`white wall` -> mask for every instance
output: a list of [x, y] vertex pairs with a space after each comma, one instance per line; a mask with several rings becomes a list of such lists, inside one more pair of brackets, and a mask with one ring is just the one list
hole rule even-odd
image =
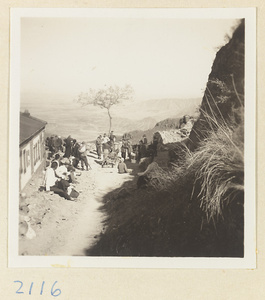
[[43, 155], [45, 151], [44, 146], [44, 131], [42, 131], [30, 141], [25, 145], [23, 145], [20, 149], [20, 189], [22, 190], [29, 181], [34, 173], [35, 173], [41, 164], [43, 160]]
[[21, 147], [20, 152], [20, 184], [21, 190], [22, 190], [30, 179], [31, 177], [31, 161], [30, 150], [31, 152], [30, 146], [30, 142], [27, 142], [29, 143]]
[[42, 160], [42, 155], [41, 146], [42, 148], [41, 138], [42, 132], [35, 137], [34, 136], [33, 143], [33, 158], [34, 172], [36, 172], [36, 171], [40, 165]]

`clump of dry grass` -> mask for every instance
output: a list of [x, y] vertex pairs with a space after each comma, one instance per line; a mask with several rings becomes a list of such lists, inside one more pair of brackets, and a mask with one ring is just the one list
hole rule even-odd
[[157, 191], [166, 190], [176, 181], [179, 176], [180, 172], [180, 169], [176, 169], [175, 173], [169, 170], [165, 170], [159, 167], [158, 167], [148, 176], [150, 176], [150, 180], [149, 185], [155, 189]]
[[[190, 172], [195, 172], [195, 184], [200, 183], [200, 191], [197, 197], [199, 199], [201, 208], [206, 214], [208, 220], [210, 220], [223, 215], [223, 209], [244, 190], [244, 129], [243, 124], [244, 124], [242, 111], [238, 112], [234, 112], [230, 123], [218, 120], [219, 122], [209, 115], [205, 114], [205, 118], [208, 119], [209, 125], [213, 129], [208, 137], [200, 143], [200, 147], [191, 155], [187, 161], [187, 166]], [[241, 121], [239, 125], [234, 125], [233, 120], [240, 114]]]
[[[244, 111], [243, 106], [237, 109], [232, 111], [229, 119], [224, 120], [220, 111], [216, 103], [213, 98], [213, 108], [208, 101], [209, 112], [201, 110], [208, 127], [208, 133], [200, 143], [198, 148], [194, 152], [190, 152], [188, 148], [181, 144], [181, 160], [170, 164], [174, 167], [168, 171], [158, 170], [154, 176], [155, 180], [150, 181], [150, 185], [159, 191], [168, 189], [173, 186], [177, 192], [184, 177], [192, 179], [195, 178], [190, 184], [193, 188], [191, 198], [196, 200], [199, 204], [201, 209], [205, 212], [208, 221], [217, 219], [224, 216], [224, 210], [234, 200], [240, 198], [242, 201], [242, 197], [244, 190]], [[187, 186], [188, 190], [191, 187]]]

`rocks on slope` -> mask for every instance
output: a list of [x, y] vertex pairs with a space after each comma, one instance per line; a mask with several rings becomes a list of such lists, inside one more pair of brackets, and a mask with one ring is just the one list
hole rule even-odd
[[189, 146], [192, 151], [197, 147], [199, 142], [209, 135], [211, 129], [209, 125], [209, 119], [213, 118], [220, 122], [224, 120], [228, 123], [234, 110], [244, 106], [244, 70], [245, 48], [245, 27], [244, 20], [242, 20], [236, 29], [230, 41], [218, 51], [211, 70], [201, 106], [201, 113], [199, 119], [195, 123], [190, 135], [190, 141]]

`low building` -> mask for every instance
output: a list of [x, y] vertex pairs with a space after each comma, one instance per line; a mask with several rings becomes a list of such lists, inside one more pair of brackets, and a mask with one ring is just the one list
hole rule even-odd
[[47, 122], [41, 120], [36, 118], [32, 117], [28, 111], [23, 112], [25, 113], [20, 113], [20, 138], [19, 142], [20, 156], [20, 179], [19, 186], [21, 192], [32, 177], [38, 170], [43, 164], [45, 161], [45, 140], [44, 135], [45, 129]]

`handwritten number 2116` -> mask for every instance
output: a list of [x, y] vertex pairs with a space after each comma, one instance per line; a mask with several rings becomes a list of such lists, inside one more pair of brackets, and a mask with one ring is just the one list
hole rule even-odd
[[[51, 288], [51, 295], [55, 297], [59, 296], [61, 294], [61, 290], [59, 289], [55, 289], [55, 284], [56, 286], [57, 281], [55, 281]], [[23, 286], [23, 282], [21, 281], [14, 281], [14, 283], [19, 283], [20, 285], [16, 292], [18, 294], [23, 294], [25, 293], [21, 290]], [[44, 294], [43, 293], [44, 285], [45, 285], [45, 281], [43, 281], [41, 286], [40, 295]], [[29, 295], [31, 295], [34, 283], [32, 282], [29, 289]]]

